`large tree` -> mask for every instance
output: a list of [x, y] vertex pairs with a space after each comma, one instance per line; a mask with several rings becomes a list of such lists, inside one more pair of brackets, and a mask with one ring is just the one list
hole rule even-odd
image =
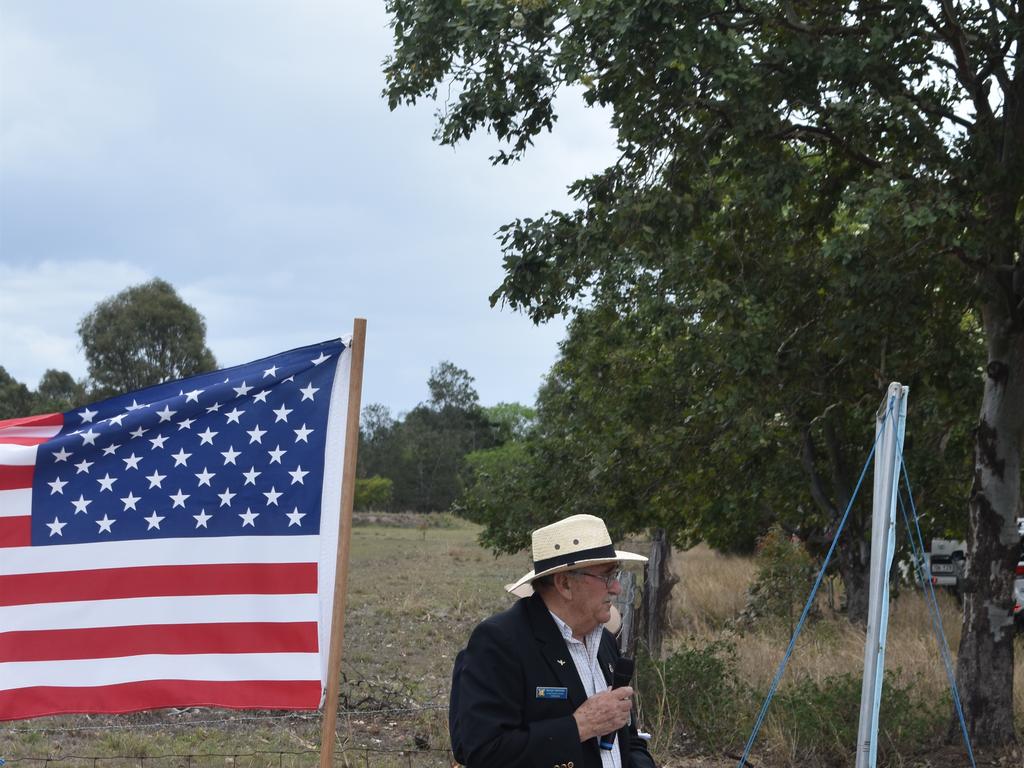
[[[933, 300], [957, 302], [974, 277], [968, 301], [978, 318], [985, 350], [969, 504], [969, 562], [958, 670], [969, 728], [979, 744], [1002, 744], [1014, 739], [1012, 707], [1013, 651], [1009, 617], [1012, 568], [1020, 548], [1013, 519], [1021, 512], [1021, 456], [1024, 439], [1024, 266], [1022, 262], [1021, 199], [1024, 185], [1024, 6], [1019, 2], [824, 2], [700, 0], [536, 0], [451, 3], [440, 0], [389, 0], [396, 50], [385, 66], [391, 106], [444, 93], [437, 138], [451, 144], [485, 128], [502, 140], [495, 163], [519, 158], [537, 134], [554, 126], [556, 93], [570, 86], [582, 89], [585, 101], [610, 108], [620, 156], [614, 165], [571, 186], [578, 210], [516, 221], [503, 230], [506, 278], [493, 298], [526, 309], [537, 321], [596, 302], [629, 309], [632, 298], [659, 293], [669, 302], [689, 298], [679, 287], [714, 290], [723, 258], [741, 261], [723, 285], [741, 308], [748, 290], [743, 278], [767, 254], [825, 258], [855, 281], [871, 278], [842, 247], [858, 241], [884, 258], [901, 253], [919, 266], [903, 277], [896, 271], [869, 308], [893, 307], [926, 285]], [[741, 232], [758, 240], [708, 236], [708, 223], [729, 212], [751, 218]], [[781, 352], [801, 334], [801, 324], [777, 328]], [[834, 339], [839, 357], [849, 334]]]
[[130, 287], [101, 302], [79, 322], [78, 331], [88, 364], [88, 374], [96, 396], [106, 396], [216, 369], [216, 362], [205, 341], [206, 328], [204, 319], [196, 309], [181, 299], [173, 287], [165, 281], [157, 278], [139, 285]]

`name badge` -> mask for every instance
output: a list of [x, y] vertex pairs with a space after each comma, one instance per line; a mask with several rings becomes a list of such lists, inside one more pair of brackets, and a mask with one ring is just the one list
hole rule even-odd
[[536, 687], [536, 699], [551, 699], [566, 700], [568, 696], [568, 689], [564, 687]]

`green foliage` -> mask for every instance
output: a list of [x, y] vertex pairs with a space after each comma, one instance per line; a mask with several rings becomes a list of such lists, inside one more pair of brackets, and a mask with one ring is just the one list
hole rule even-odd
[[[783, 732], [793, 753], [801, 755], [801, 761], [810, 765], [832, 766], [850, 762], [851, 745], [856, 745], [862, 681], [860, 676], [845, 673], [818, 680], [806, 678], [784, 687], [773, 701], [769, 713], [772, 727]], [[903, 680], [897, 671], [885, 671], [879, 720], [880, 725], [878, 749], [879, 765], [903, 764], [898, 760], [942, 741], [949, 702], [948, 697], [935, 701], [926, 700], [916, 693], [913, 684]]]
[[15, 418], [31, 414], [33, 402], [32, 394], [28, 388], [8, 373], [4, 367], [0, 365], [0, 419]]
[[517, 403], [507, 403], [503, 402], [483, 409], [495, 432], [495, 438], [500, 445], [514, 440], [519, 441], [526, 439], [536, 423], [536, 409]]
[[390, 509], [393, 496], [393, 482], [388, 478], [375, 476], [367, 478], [357, 478], [355, 486], [354, 509], [358, 511], [381, 511]]
[[35, 400], [34, 408], [40, 412], [64, 412], [78, 407], [85, 404], [89, 401], [84, 382], [76, 381], [69, 372], [52, 369], [48, 369], [44, 374], [34, 394]]
[[643, 704], [648, 724], [655, 718], [664, 731], [657, 736], [667, 743], [691, 743], [703, 752], [719, 752], [734, 748], [748, 735], [754, 719], [751, 691], [738, 674], [735, 648], [727, 641], [714, 641], [709, 643], [683, 648], [661, 662], [642, 656], [637, 667], [637, 689], [643, 692]]
[[527, 544], [525, 533], [533, 529], [536, 511], [531, 496], [523, 492], [534, 480], [534, 464], [524, 442], [513, 441], [497, 447], [470, 453], [465, 458], [467, 479], [464, 490], [452, 509], [462, 517], [486, 526], [481, 535], [481, 542], [499, 552], [517, 552]]
[[45, 372], [36, 390], [30, 390], [27, 386], [16, 380], [0, 365], [0, 419], [16, 418], [43, 413], [63, 412], [85, 404], [89, 399], [83, 382], [77, 381], [68, 372], [50, 369]]
[[205, 341], [206, 326], [203, 318], [194, 308], [183, 301], [169, 283], [158, 278], [129, 288], [101, 302], [80, 321], [78, 329], [95, 396], [105, 396], [138, 389], [165, 381], [194, 375], [215, 369], [217, 364]]
[[464, 457], [469, 453], [496, 445], [496, 431], [482, 408], [470, 373], [445, 360], [433, 369], [427, 382], [430, 398], [396, 421], [386, 407], [374, 403], [363, 410], [358, 475], [365, 478], [375, 475], [389, 478], [393, 482], [390, 509], [426, 512], [447, 510], [463, 490]]
[[782, 622], [788, 627], [789, 635], [793, 633], [797, 619], [807, 599], [816, 574], [815, 564], [802, 542], [785, 533], [779, 526], [774, 526], [759, 540], [756, 555], [756, 574], [750, 590], [750, 606], [756, 615], [769, 617]]

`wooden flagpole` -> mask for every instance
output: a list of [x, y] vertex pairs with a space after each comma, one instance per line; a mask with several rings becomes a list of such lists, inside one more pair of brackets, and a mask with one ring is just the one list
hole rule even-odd
[[359, 422], [366, 325], [366, 319], [355, 318], [351, 349], [352, 355], [350, 373], [343, 467], [339, 539], [335, 573], [335, 585], [327, 679], [327, 690], [322, 723], [320, 768], [331, 768], [333, 757], [344, 633], [348, 572], [357, 453], [359, 436]]

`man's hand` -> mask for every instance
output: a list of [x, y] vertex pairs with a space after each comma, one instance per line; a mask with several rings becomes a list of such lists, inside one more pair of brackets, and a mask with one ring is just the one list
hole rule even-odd
[[629, 720], [633, 693], [633, 689], [627, 686], [601, 692], [591, 697], [573, 713], [582, 743], [590, 739], [615, 732], [627, 724]]

